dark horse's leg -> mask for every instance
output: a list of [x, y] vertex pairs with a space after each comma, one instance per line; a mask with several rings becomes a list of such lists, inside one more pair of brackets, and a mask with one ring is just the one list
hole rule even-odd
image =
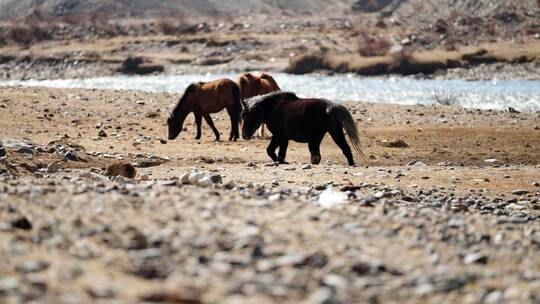
[[[278, 137], [273, 136], [268, 147], [267, 148], [267, 153], [272, 160], [272, 161], [277, 162], [278, 160], [278, 158], [275, 152], [276, 149], [279, 145], [279, 140], [276, 138]], [[280, 151], [281, 153], [281, 150]]]
[[197, 140], [201, 138], [201, 131], [202, 121], [202, 117], [201, 113], [196, 111], [195, 113], [194, 111], [196, 125], [197, 131], [195, 139], [197, 139]]
[[203, 115], [203, 116], [208, 125], [210, 126], [214, 133], [216, 138], [216, 141], [219, 141], [220, 139], [220, 134], [218, 130], [216, 128], [212, 120], [210, 115], [207, 113]]
[[351, 149], [347, 142], [342, 128], [340, 124], [339, 126], [334, 126], [330, 127], [329, 132], [331, 136], [335, 142], [341, 149], [343, 153], [347, 159], [350, 166], [352, 166], [355, 164], [353, 159], [353, 155], [352, 154]]
[[278, 157], [278, 162], [281, 164], [287, 164], [287, 162], [285, 162], [286, 153], [288, 146], [288, 140], [286, 139], [280, 142]]
[[319, 138], [311, 140], [308, 143], [309, 151], [310, 149], [311, 159], [311, 163], [314, 164], [319, 164], [321, 160], [320, 148], [320, 144], [322, 140], [322, 138]]

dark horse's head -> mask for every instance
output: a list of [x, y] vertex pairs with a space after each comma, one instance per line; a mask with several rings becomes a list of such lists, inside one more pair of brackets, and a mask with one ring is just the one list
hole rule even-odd
[[256, 118], [255, 115], [252, 114], [248, 111], [244, 109], [242, 113], [242, 118], [243, 122], [242, 129], [242, 136], [244, 140], [250, 140], [253, 135], [258, 128], [260, 127], [261, 123], [261, 121]]
[[178, 102], [167, 120], [168, 130], [168, 139], [171, 140], [175, 139], [180, 133], [183, 128], [183, 124], [187, 116], [190, 112], [190, 100], [189, 96], [192, 92], [192, 91], [196, 84], [190, 84]]

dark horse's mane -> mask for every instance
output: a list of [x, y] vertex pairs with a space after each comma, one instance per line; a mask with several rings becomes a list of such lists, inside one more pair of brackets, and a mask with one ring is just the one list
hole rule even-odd
[[273, 92], [263, 95], [256, 96], [248, 99], [244, 102], [244, 106], [249, 110], [251, 110], [255, 107], [261, 104], [266, 103], [271, 103], [278, 99], [287, 101], [290, 100], [295, 100], [299, 99], [296, 95], [296, 94], [291, 92], [275, 91], [277, 92]]

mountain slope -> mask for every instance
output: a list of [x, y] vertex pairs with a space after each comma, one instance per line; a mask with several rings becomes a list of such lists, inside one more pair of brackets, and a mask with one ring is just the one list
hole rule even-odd
[[354, 1], [346, 0], [275, 0], [268, 1], [260, 0], [199, 0], [195, 1], [189, 0], [0, 0], [0, 21], [27, 15], [38, 7], [43, 13], [58, 16], [74, 14], [103, 13], [110, 13], [128, 16], [146, 17], [157, 16], [164, 13], [182, 13], [186, 15], [201, 16], [230, 15], [240, 15], [250, 13], [279, 13], [283, 11], [302, 13], [312, 13], [333, 10], [340, 10], [349, 8]]

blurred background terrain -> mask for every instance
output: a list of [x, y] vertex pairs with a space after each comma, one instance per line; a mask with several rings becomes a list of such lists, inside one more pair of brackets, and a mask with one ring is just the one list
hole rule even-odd
[[249, 1], [245, 0], [205, 1], [167, 0], [163, 1], [59, 0], [25, 1], [0, 0], [0, 64], [8, 68], [0, 74], [1, 79], [14, 79], [110, 75], [126, 69], [117, 67], [129, 57], [140, 57], [140, 63], [160, 68], [127, 71], [137, 73], [146, 71], [167, 73], [248, 70], [258, 69], [296, 73], [308, 73], [318, 71], [351, 72], [363, 75], [402, 74], [444, 74], [450, 69], [466, 69], [499, 63], [523, 66], [527, 69], [537, 69], [540, 45], [540, 3], [535, 0], [511, 1], [481, 0], [424, 1], [414, 0], [337, 0]]

